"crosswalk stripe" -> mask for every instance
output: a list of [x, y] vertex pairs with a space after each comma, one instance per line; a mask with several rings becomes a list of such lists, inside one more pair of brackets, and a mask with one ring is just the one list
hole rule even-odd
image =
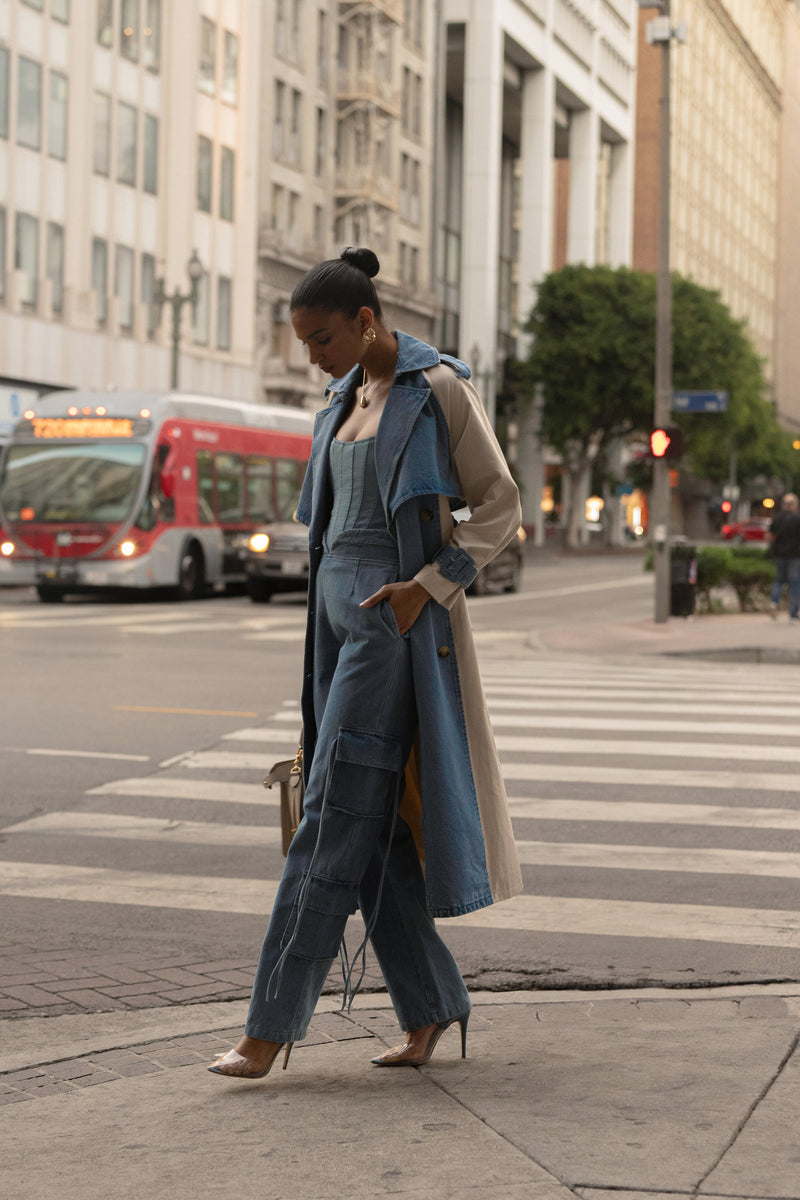
[[[278, 742], [282, 744], [289, 744], [292, 740], [288, 730], [284, 728], [271, 728], [267, 726], [261, 727], [244, 728], [224, 734], [221, 740], [228, 741], [271, 742]], [[295, 714], [291, 718], [296, 724], [299, 720], [299, 715]], [[294, 749], [296, 750], [297, 736], [294, 740]]]
[[33, 834], [66, 837], [95, 837], [221, 846], [255, 846], [280, 849], [282, 845], [281, 828], [277, 826], [230, 825], [213, 822], [185, 821], [104, 813], [66, 812], [53, 812], [23, 821], [4, 829], [4, 835]]
[[[588, 716], [573, 712], [567, 716], [556, 716], [545, 714], [529, 715], [517, 712], [509, 714], [498, 712], [493, 706], [490, 710], [493, 726], [542, 729], [578, 729], [583, 730], [641, 732], [697, 733], [700, 727], [704, 733], [741, 734], [748, 736], [765, 736], [774, 737], [783, 730], [774, 723], [762, 724], [751, 721], [737, 721], [705, 719], [701, 727], [696, 720], [654, 719], [638, 718], [629, 716], [609, 717]], [[785, 732], [794, 732], [788, 725]]]
[[264, 789], [259, 779], [250, 784], [196, 779], [182, 779], [159, 776], [150, 776], [114, 780], [92, 788], [86, 794], [90, 796], [120, 796], [174, 800], [190, 800], [244, 804], [273, 807], [279, 804], [279, 792], [277, 788]]
[[[516, 842], [520, 860], [525, 865], [604, 869], [758, 876], [800, 879], [800, 854], [779, 852], [660, 847], [601, 843], [570, 843], [523, 840]], [[282, 848], [281, 829], [277, 826], [247, 826], [101, 813], [54, 812], [23, 821], [4, 829], [4, 835], [40, 835], [66, 837], [89, 837], [219, 846]]]
[[453, 925], [487, 929], [505, 929], [520, 932], [552, 933], [604, 937], [683, 940], [796, 949], [800, 947], [800, 912], [777, 910], [630, 901], [522, 895], [471, 914], [450, 919]]
[[760, 807], [719, 806], [641, 802], [616, 799], [610, 802], [595, 800], [510, 798], [509, 803], [512, 818], [586, 823], [661, 824], [680, 826], [739, 827], [763, 830], [773, 829], [800, 830], [800, 810]]
[[79, 866], [0, 861], [0, 893], [18, 897], [222, 912], [267, 915], [273, 905], [278, 882], [270, 880], [163, 874]]
[[[508, 709], [524, 713], [563, 711], [578, 713], [585, 709], [616, 713], [640, 712], [687, 715], [692, 714], [702, 715], [706, 722], [719, 729], [718, 720], [734, 716], [774, 717], [786, 721], [786, 731], [793, 731], [800, 716], [800, 705], [776, 704], [739, 704], [720, 693], [718, 699], [719, 709], [715, 709], [708, 703], [694, 703], [683, 700], [648, 700], [638, 693], [621, 700], [604, 698], [600, 704], [596, 697], [575, 693], [571, 699], [564, 699], [562, 691], [558, 696], [538, 694], [536, 699], [513, 696], [499, 698], [506, 693], [496, 688], [499, 695], [488, 699], [489, 711], [501, 715]], [[782, 726], [769, 725], [769, 733], [779, 734]], [[753, 731], [756, 727], [749, 723], [746, 728]], [[607, 695], [618, 697], [616, 692]]]
[[[793, 911], [646, 902], [522, 895], [482, 910], [451, 919], [444, 926], [627, 938], [698, 940], [732, 944], [800, 948], [800, 913]], [[277, 887], [276, 881], [185, 875], [161, 875], [157, 873], [5, 861], [0, 862], [0, 893], [17, 897], [131, 905], [266, 916], [273, 904]]]
[[589, 766], [567, 764], [504, 762], [501, 767], [506, 781], [583, 783], [593, 785], [608, 785], [635, 786], [644, 791], [654, 787], [719, 789], [731, 792], [752, 790], [789, 792], [796, 796], [800, 785], [796, 774], [761, 773], [751, 772], [671, 770], [662, 769]]
[[528, 865], [623, 871], [654, 871], [678, 873], [723, 874], [795, 879], [800, 878], [800, 854], [772, 851], [752, 851], [727, 849], [685, 848], [599, 843], [577, 843], [518, 841], [517, 848], [521, 863]]
[[[800, 745], [748, 745], [737, 743], [671, 741], [645, 741], [638, 738], [627, 741], [604, 739], [519, 737], [499, 735], [495, 739], [499, 751], [541, 754], [578, 755], [613, 755], [655, 758], [675, 757], [751, 761], [765, 761], [800, 762]], [[800, 778], [795, 783], [800, 788]]]

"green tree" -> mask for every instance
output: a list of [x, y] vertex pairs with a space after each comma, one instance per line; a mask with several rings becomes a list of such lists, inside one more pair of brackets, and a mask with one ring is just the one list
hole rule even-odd
[[[654, 399], [656, 290], [654, 274], [608, 266], [571, 265], [545, 276], [538, 288], [537, 301], [525, 327], [534, 336], [530, 356], [518, 366], [519, 391], [530, 396], [537, 384], [543, 388], [542, 438], [561, 454], [572, 497], [580, 494], [580, 484], [594, 464], [603, 464], [612, 441], [635, 434], [646, 436], [652, 424]], [[772, 406], [764, 399], [765, 387], [762, 365], [741, 324], [733, 319], [717, 294], [677, 275], [673, 275], [673, 376], [676, 389], [727, 389], [731, 398], [727, 414], [687, 415], [678, 420], [685, 430], [685, 462], [695, 474], [718, 481], [728, 477], [731, 449], [738, 450], [740, 478], [769, 473], [791, 461], [791, 440], [778, 426]], [[567, 517], [568, 543], [576, 545], [582, 514], [575, 504]]]

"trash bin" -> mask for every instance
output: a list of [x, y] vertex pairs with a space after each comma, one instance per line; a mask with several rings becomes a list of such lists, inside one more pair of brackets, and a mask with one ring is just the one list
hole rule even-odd
[[696, 547], [685, 544], [671, 546], [670, 553], [670, 615], [684, 617], [693, 615], [695, 608], [695, 594], [697, 578]]

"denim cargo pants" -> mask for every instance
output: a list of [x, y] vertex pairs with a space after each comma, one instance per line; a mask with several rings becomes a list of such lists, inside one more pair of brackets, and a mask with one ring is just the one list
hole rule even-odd
[[317, 579], [314, 700], [318, 739], [306, 788], [303, 819], [290, 846], [260, 957], [246, 1027], [248, 1036], [285, 1043], [303, 1038], [331, 966], [342, 944], [347, 919], [359, 906], [402, 1030], [410, 1030], [449, 1020], [469, 1009], [468, 993], [452, 956], [436, 931], [426, 905], [423, 874], [410, 829], [396, 813], [416, 722], [409, 637], [400, 635], [388, 600], [364, 610], [358, 604], [399, 575], [392, 548], [353, 541], [324, 555]]

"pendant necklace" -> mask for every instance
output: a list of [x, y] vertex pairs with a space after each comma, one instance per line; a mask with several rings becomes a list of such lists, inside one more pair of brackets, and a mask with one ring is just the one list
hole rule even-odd
[[[367, 396], [367, 390], [374, 390], [384, 379], [378, 378], [367, 385], [367, 372], [365, 367], [363, 373], [361, 395], [359, 404], [362, 409], [368, 407], [371, 401], [371, 396]], [[397, 354], [395, 354], [392, 365], [392, 378], [397, 361]]]

